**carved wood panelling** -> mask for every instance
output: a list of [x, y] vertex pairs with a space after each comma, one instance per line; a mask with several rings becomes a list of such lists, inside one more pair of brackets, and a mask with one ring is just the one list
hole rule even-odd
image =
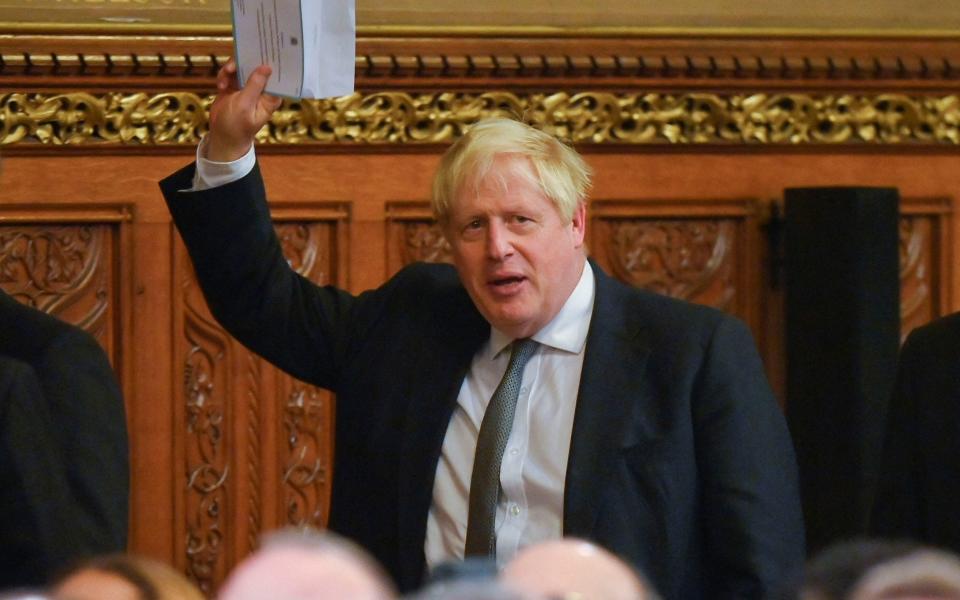
[[[332, 446], [333, 397], [328, 391], [296, 381], [292, 377], [281, 374], [278, 380], [277, 396], [282, 406], [281, 430], [282, 450], [278, 456], [281, 462], [283, 490], [281, 502], [280, 524], [301, 526], [308, 525], [319, 527], [325, 524], [329, 500], [329, 489]], [[333, 276], [337, 270], [334, 230], [329, 224], [307, 223], [287, 223], [276, 226], [286, 256], [292, 268], [320, 286], [338, 282]]]
[[705, 219], [666, 220], [616, 219], [602, 224], [608, 237], [603, 243], [609, 244], [603, 253], [611, 259], [610, 268], [617, 278], [636, 286], [670, 296], [710, 305], [723, 310], [729, 310], [736, 296], [736, 286], [733, 279], [736, 247], [736, 222]]
[[951, 240], [949, 222], [951, 211], [950, 201], [945, 199], [902, 199], [901, 204], [901, 214], [899, 229], [901, 339], [905, 339], [911, 330], [949, 312], [948, 293], [952, 262], [950, 258]]
[[386, 209], [386, 255], [387, 275], [391, 276], [405, 266], [414, 262], [439, 262], [452, 263], [452, 258], [449, 247], [440, 228], [433, 218], [430, 206], [428, 201], [397, 201], [388, 203]]
[[202, 296], [195, 284], [186, 284], [184, 335], [187, 350], [183, 365], [186, 441], [184, 470], [186, 475], [186, 542], [187, 573], [207, 593], [212, 592], [215, 581], [222, 579], [227, 569], [224, 553], [225, 538], [229, 525], [227, 478], [231, 476], [228, 449], [232, 444], [227, 433], [235, 415], [229, 392], [230, 374], [226, 360], [229, 341], [206, 311]]
[[758, 256], [759, 212], [757, 203], [752, 201], [681, 201], [667, 202], [639, 199], [632, 201], [598, 201], [593, 204], [590, 237], [591, 254], [603, 268], [625, 283], [667, 295], [714, 307], [739, 316], [757, 330], [759, 326], [760, 291], [756, 289], [761, 265], [750, 258]]
[[[324, 525], [328, 508], [332, 439], [333, 398], [329, 392], [309, 386], [273, 368], [232, 339], [210, 316], [184, 251], [178, 245], [180, 315], [179, 368], [183, 374], [181, 443], [186, 484], [180, 516], [183, 535], [180, 558], [187, 573], [209, 594], [216, 589], [238, 558], [256, 547], [261, 532], [289, 524]], [[286, 258], [295, 271], [319, 284], [340, 283], [346, 259], [346, 210], [342, 205], [274, 209], [275, 227]]]
[[229, 450], [235, 446], [230, 434], [233, 421], [238, 416], [230, 392], [231, 378], [228, 352], [233, 350], [231, 341], [210, 315], [192, 272], [187, 268], [181, 273], [180, 288], [184, 307], [181, 369], [183, 374], [184, 423], [185, 525], [184, 550], [187, 574], [209, 595], [217, 582], [222, 580], [228, 568], [225, 555], [227, 523], [230, 507], [228, 479], [237, 476], [231, 473]]
[[326, 522], [329, 503], [332, 431], [332, 396], [328, 391], [298, 382], [286, 376], [280, 384], [279, 394], [284, 401], [282, 423], [284, 444], [282, 481], [284, 486], [282, 503], [283, 519], [281, 523], [288, 525], [322, 527]]
[[52, 207], [0, 206], [0, 288], [18, 300], [80, 327], [94, 336], [105, 350], [115, 368], [120, 369], [120, 344], [118, 328], [120, 317], [120, 281], [124, 259], [121, 251], [121, 222], [130, 219], [126, 208], [106, 209], [95, 207]]

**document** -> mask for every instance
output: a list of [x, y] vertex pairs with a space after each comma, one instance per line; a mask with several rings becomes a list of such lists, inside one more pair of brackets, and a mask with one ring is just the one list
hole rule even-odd
[[270, 94], [292, 98], [320, 98], [346, 95], [354, 92], [355, 47], [356, 41], [355, 0], [232, 0], [232, 9], [235, 51], [239, 80], [243, 86], [252, 71], [262, 63], [272, 67], [272, 74], [266, 90]]

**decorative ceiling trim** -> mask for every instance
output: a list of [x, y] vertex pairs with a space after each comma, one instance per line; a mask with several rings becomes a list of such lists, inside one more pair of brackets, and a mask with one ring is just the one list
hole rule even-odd
[[[903, 39], [932, 38], [955, 39], [960, 36], [960, 29], [955, 26], [931, 28], [873, 27], [718, 27], [558, 26], [512, 25], [507, 26], [465, 25], [416, 25], [408, 24], [386, 25], [362, 25], [357, 26], [357, 37], [470, 37], [494, 38], [517, 37], [530, 38], [555, 37], [578, 38], [586, 37], [615, 38], [632, 37], [636, 38], [677, 37], [692, 38], [714, 37], [723, 38], [761, 37], [772, 38], [880, 38]], [[186, 23], [147, 24], [143, 23], [69, 23], [0, 21], [0, 34], [35, 35], [158, 36], [191, 36], [220, 37], [232, 35], [232, 26], [228, 23], [217, 25]]]
[[[683, 144], [766, 145], [874, 145], [955, 146], [960, 144], [960, 95], [914, 97], [898, 94], [806, 94], [610, 93], [605, 91], [540, 93], [491, 92], [471, 93], [449, 91], [426, 93], [390, 92], [359, 94], [321, 101], [286, 101], [260, 133], [259, 142], [270, 144], [354, 145], [447, 144], [478, 119], [496, 115], [518, 117], [571, 142], [586, 145], [658, 145]], [[207, 112], [214, 97], [186, 92], [148, 93], [75, 93], [60, 94], [22, 93], [0, 94], [0, 145], [174, 146], [195, 144], [207, 129]]]
[[[948, 39], [897, 40], [713, 38], [691, 39], [522, 38], [500, 39], [474, 38], [363, 38], [358, 40], [356, 67], [358, 89], [502, 89], [516, 87], [547, 89], [751, 89], [797, 89], [812, 86], [835, 89], [887, 88], [950, 91], [960, 82], [960, 36]], [[234, 50], [230, 38], [152, 36], [138, 38], [83, 36], [66, 37], [0, 35], [0, 89], [82, 87], [86, 81], [115, 81], [115, 89], [122, 86], [164, 90], [205, 87]]]

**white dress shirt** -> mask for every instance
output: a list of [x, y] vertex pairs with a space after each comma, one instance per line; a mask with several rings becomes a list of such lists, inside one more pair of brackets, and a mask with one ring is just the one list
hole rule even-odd
[[[562, 537], [564, 485], [574, 416], [586, 342], [594, 300], [595, 282], [590, 264], [586, 262], [579, 283], [554, 319], [531, 338], [540, 344], [524, 369], [512, 430], [503, 457], [500, 476], [502, 490], [496, 516], [497, 562], [501, 567], [523, 547], [545, 539]], [[479, 428], [488, 403], [504, 374], [508, 364], [512, 339], [492, 327], [490, 339], [475, 356], [464, 380], [444, 440], [433, 489], [433, 499], [428, 518], [425, 548], [428, 569], [444, 561], [463, 557], [466, 537], [470, 483]]]
[[[564, 486], [575, 410], [587, 336], [594, 302], [595, 282], [591, 266], [586, 262], [579, 282], [555, 318], [532, 337], [540, 344], [524, 369], [512, 430], [501, 465], [501, 495], [496, 517], [497, 563], [502, 566], [523, 547], [542, 540], [562, 537]], [[506, 351], [513, 340], [492, 327], [490, 338], [475, 356], [461, 387], [455, 408], [445, 436], [433, 490], [433, 498], [428, 517], [425, 550], [428, 569], [446, 560], [463, 558], [466, 536], [470, 483], [479, 428], [487, 405], [507, 368], [510, 352]], [[223, 163], [203, 158], [204, 141], [198, 147], [194, 191], [227, 184], [246, 176], [256, 163], [253, 147], [239, 160]]]
[[210, 160], [205, 157], [206, 136], [198, 145], [196, 156], [196, 162], [197, 166], [194, 175], [192, 192], [221, 186], [241, 179], [252, 171], [256, 163], [256, 158], [253, 144], [244, 156], [234, 161], [228, 162], [219, 162]]

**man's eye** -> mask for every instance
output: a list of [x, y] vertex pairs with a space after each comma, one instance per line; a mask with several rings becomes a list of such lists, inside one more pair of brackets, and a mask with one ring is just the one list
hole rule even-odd
[[478, 218], [467, 223], [465, 227], [466, 230], [479, 229], [482, 225], [482, 223]]
[[532, 221], [529, 218], [521, 215], [518, 215], [514, 217], [516, 222], [521, 223], [526, 223]]

